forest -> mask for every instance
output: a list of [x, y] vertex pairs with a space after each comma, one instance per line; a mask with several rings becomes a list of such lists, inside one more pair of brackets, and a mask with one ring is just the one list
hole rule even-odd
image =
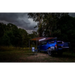
[[[6, 24], [2, 22], [0, 22], [0, 62], [75, 62], [75, 17], [70, 16], [69, 13], [28, 13], [28, 18], [32, 18], [36, 23], [37, 21], [37, 25], [34, 26], [34, 30], [33, 30], [32, 34], [29, 34], [25, 29], [24, 27], [24, 29], [20, 28], [15, 24], [10, 23]], [[44, 52], [40, 52], [34, 53], [32, 52], [31, 48], [32, 47], [35, 47], [34, 45], [31, 45], [31, 47], [30, 48], [30, 44], [29, 42], [30, 40], [31, 39], [36, 37], [57, 37], [58, 40], [61, 40], [66, 42], [70, 42], [70, 49], [64, 49], [66, 50], [62, 53], [64, 54], [59, 56], [56, 52], [54, 55], [55, 56], [48, 56], [48, 54]], [[35, 30], [37, 29], [37, 31], [33, 31]]]
[[10, 23], [6, 25], [7, 24], [1, 23], [0, 24], [0, 46], [8, 46], [21, 47], [29, 47], [29, 41], [30, 39], [35, 37], [36, 35], [34, 31], [33, 32], [32, 34], [28, 34], [26, 30], [19, 28], [15, 25]]
[[28, 13], [29, 18], [33, 18], [34, 21], [38, 22], [37, 26], [33, 27], [35, 28], [39, 28], [38, 29], [36, 33], [34, 30], [32, 34], [28, 34], [26, 30], [19, 28], [15, 25], [11, 23], [6, 24], [2, 23], [0, 23], [0, 46], [8, 46], [23, 47], [29, 47], [29, 41], [31, 38], [38, 37], [44, 37], [42, 36], [49, 37], [56, 37], [61, 40], [68, 42], [72, 43], [71, 44], [75, 43], [75, 17], [70, 16], [68, 13]]

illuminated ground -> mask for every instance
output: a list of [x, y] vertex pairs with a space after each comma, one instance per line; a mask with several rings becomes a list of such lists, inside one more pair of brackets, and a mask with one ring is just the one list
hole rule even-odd
[[75, 62], [75, 53], [73, 52], [64, 52], [62, 56], [58, 56], [56, 53], [54, 56], [49, 56], [47, 53], [43, 52], [42, 52], [35, 54], [32, 53], [31, 50], [27, 50], [25, 49], [21, 50], [23, 49], [17, 50], [13, 49], [15, 50], [6, 50], [2, 51], [4, 50], [0, 51], [0, 62]]

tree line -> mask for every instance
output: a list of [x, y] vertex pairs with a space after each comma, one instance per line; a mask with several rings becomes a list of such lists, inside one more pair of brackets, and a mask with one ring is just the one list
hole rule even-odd
[[19, 28], [15, 25], [11, 23], [7, 24], [7, 25], [3, 23], [0, 23], [0, 46], [9, 46], [22, 47], [29, 47], [29, 40], [32, 38], [36, 37], [38, 35], [34, 33], [36, 33], [35, 30], [32, 34], [28, 34], [26, 30]]
[[[39, 23], [33, 28], [38, 28], [37, 32], [33, 32], [33, 34], [28, 34], [26, 31], [26, 30], [19, 28], [15, 25], [10, 23], [6, 25], [7, 24], [1, 23], [0, 24], [0, 46], [8, 46], [12, 45], [13, 46], [26, 47], [24, 46], [28, 47], [29, 45], [29, 40], [32, 38], [39, 36], [40, 37], [44, 37], [42, 36], [49, 37], [56, 37], [61, 40], [72, 43], [75, 43], [75, 17], [70, 16], [68, 13], [28, 13], [29, 18], [33, 18], [34, 22], [35, 21]], [[38, 35], [37, 34], [38, 31]]]
[[[56, 11], [58, 11], [56, 14], [54, 10], [54, 14], [52, 10], [51, 12], [52, 9], [50, 9], [48, 15], [46, 11], [47, 9], [44, 10], [43, 8], [41, 12], [42, 12], [44, 13], [40, 13], [40, 11], [41, 9], [36, 10], [38, 9], [29, 9], [29, 14], [28, 12], [29, 17], [33, 18], [35, 20], [33, 21], [38, 21], [39, 22], [37, 26], [35, 26], [35, 28], [38, 27], [38, 30], [37, 30], [39, 34], [39, 36], [53, 37], [57, 37], [57, 38], [66, 42], [70, 42], [72, 48], [74, 48], [75, 42], [75, 17], [69, 16], [68, 13], [69, 15], [69, 10], [68, 9], [66, 10], [67, 9], [60, 10], [65, 12], [64, 13], [63, 15], [62, 13], [64, 12], [60, 12], [59, 10]], [[52, 11], [52, 15], [51, 13]], [[60, 15], [62, 14], [62, 16]], [[58, 16], [59, 15], [61, 16]]]
[[[39, 36], [57, 36], [57, 37], [62, 39], [63, 40], [67, 41], [74, 42], [75, 34], [75, 18], [68, 15], [69, 14], [69, 10], [67, 9], [59, 9], [62, 11], [56, 10], [57, 11], [55, 11], [55, 9], [29, 9], [29, 14], [28, 12], [29, 17], [33, 18], [35, 20], [33, 21], [38, 21], [39, 22], [37, 26], [35, 26], [35, 28], [38, 27], [38, 30], [37, 30], [39, 34]], [[56, 14], [55, 12], [58, 11]], [[61, 14], [63, 15], [61, 17]], [[60, 17], [58, 16], [59, 14], [60, 16]], [[62, 14], [63, 13], [64, 11], [64, 14]], [[49, 14], [48, 12], [49, 10]], [[54, 13], [53, 12], [54, 11]]]
[[44, 36], [53, 36], [52, 35], [52, 34], [55, 29], [59, 29], [57, 28], [58, 24], [58, 23], [61, 18], [62, 17], [68, 15], [67, 13], [30, 13], [28, 14], [31, 19], [32, 17], [34, 21], [38, 21], [38, 25], [36, 26], [35, 27], [35, 28], [38, 27], [39, 36], [43, 36], [42, 34], [44, 34]]
[[42, 32], [44, 32], [44, 36], [51, 37], [56, 37], [60, 40], [62, 40], [66, 42], [70, 42], [70, 44], [71, 48], [75, 48], [75, 17], [72, 17], [68, 15], [62, 16], [61, 18], [55, 17], [57, 16], [53, 17], [51, 15], [47, 15], [43, 20], [43, 21], [40, 25], [39, 29], [38, 30], [42, 36]]

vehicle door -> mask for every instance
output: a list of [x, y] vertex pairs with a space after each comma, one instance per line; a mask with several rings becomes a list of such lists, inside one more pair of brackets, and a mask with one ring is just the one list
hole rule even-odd
[[62, 50], [63, 46], [63, 45], [62, 41], [57, 41], [57, 48], [61, 50]]
[[40, 46], [41, 50], [46, 50], [47, 41], [42, 41], [41, 44], [41, 48]]

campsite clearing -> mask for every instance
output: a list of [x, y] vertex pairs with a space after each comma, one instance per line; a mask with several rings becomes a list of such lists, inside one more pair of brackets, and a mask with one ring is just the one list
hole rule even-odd
[[75, 53], [73, 52], [64, 52], [62, 56], [58, 56], [56, 53], [54, 56], [50, 56], [46, 53], [44, 52], [40, 52], [36, 54], [33, 54], [31, 50], [27, 49], [28, 50], [24, 49], [16, 49], [12, 50], [1, 50], [0, 53], [0, 62], [75, 62]]

